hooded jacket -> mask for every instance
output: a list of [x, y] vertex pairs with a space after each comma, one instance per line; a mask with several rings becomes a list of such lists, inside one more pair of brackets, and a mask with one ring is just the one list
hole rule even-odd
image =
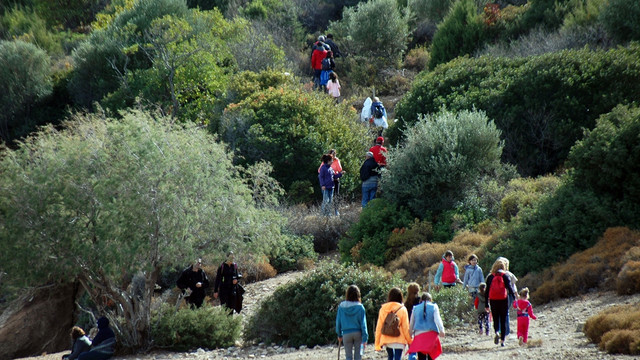
[[365, 308], [360, 302], [348, 301], [342, 301], [338, 307], [338, 310], [336, 318], [336, 332], [339, 337], [343, 337], [343, 335], [356, 332], [361, 332], [362, 336], [362, 342], [365, 343], [368, 341], [368, 333], [367, 329]]
[[[395, 343], [404, 344], [411, 344], [412, 340], [409, 330], [409, 322], [407, 309], [404, 305], [396, 302], [387, 302], [381, 306], [379, 313], [375, 334], [375, 350], [379, 351], [383, 345]], [[388, 313], [398, 310], [396, 313], [399, 318], [400, 335], [397, 337], [388, 336], [381, 333], [383, 325]]]
[[99, 352], [103, 354], [113, 355], [115, 351], [116, 340], [115, 335], [113, 331], [109, 326], [109, 320], [105, 317], [101, 317], [97, 322], [98, 328], [98, 332], [92, 342], [92, 347], [91, 352]]
[[482, 269], [477, 265], [473, 266], [469, 264], [464, 266], [465, 271], [463, 283], [463, 287], [468, 286], [470, 291], [477, 291], [478, 285], [484, 281], [484, 277]]

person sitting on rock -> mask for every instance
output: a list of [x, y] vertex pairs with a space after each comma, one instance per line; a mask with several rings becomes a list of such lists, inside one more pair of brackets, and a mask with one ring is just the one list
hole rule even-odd
[[105, 317], [101, 317], [97, 322], [98, 332], [92, 341], [92, 347], [90, 351], [80, 354], [77, 360], [105, 360], [111, 358], [115, 352], [116, 341], [115, 334], [109, 326], [109, 320]]
[[89, 351], [91, 347], [92, 342], [86, 335], [84, 330], [78, 326], [74, 326], [71, 330], [70, 334], [72, 341], [72, 351], [70, 354], [66, 354], [62, 356], [62, 360], [73, 360], [77, 359], [80, 354]]

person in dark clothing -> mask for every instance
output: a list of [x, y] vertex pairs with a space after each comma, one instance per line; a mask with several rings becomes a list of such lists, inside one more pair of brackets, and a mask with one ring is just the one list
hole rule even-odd
[[75, 325], [72, 329], [70, 334], [72, 339], [72, 353], [61, 356], [63, 360], [73, 360], [77, 359], [79, 355], [90, 350], [92, 343], [90, 339], [86, 335], [83, 329]]
[[368, 151], [366, 154], [366, 160], [362, 165], [360, 169], [360, 178], [362, 182], [362, 207], [364, 208], [368, 202], [374, 199], [376, 194], [377, 190], [379, 175], [378, 170], [380, 169], [380, 165], [375, 161], [373, 152]]
[[198, 259], [195, 263], [184, 270], [177, 281], [177, 286], [182, 290], [183, 295], [188, 288], [191, 292], [189, 296], [185, 296], [185, 301], [191, 305], [191, 307], [201, 307], [205, 297], [205, 290], [210, 286], [208, 278], [204, 270], [201, 268], [202, 264], [202, 260]]
[[230, 309], [239, 312], [236, 308], [236, 299], [237, 293], [234, 293], [235, 287], [238, 283], [238, 276], [237, 265], [234, 261], [234, 254], [231, 250], [227, 255], [226, 261], [219, 266], [217, 273], [214, 288], [214, 298], [220, 298], [220, 303]]
[[115, 334], [109, 326], [109, 320], [105, 317], [101, 317], [97, 322], [98, 332], [92, 341], [92, 346], [90, 351], [82, 353], [78, 356], [78, 360], [105, 360], [111, 358], [115, 352], [116, 341]]
[[335, 58], [341, 57], [342, 55], [339, 49], [337, 44], [333, 41], [333, 35], [331, 34], [327, 34], [327, 35], [324, 42], [329, 46]]

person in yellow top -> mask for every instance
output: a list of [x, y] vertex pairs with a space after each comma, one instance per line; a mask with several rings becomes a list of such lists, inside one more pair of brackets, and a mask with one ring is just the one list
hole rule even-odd
[[[409, 323], [408, 312], [406, 308], [403, 304], [403, 296], [400, 289], [393, 287], [388, 294], [388, 301], [382, 305], [379, 312], [375, 334], [375, 350], [380, 352], [385, 345], [388, 356], [388, 360], [400, 360], [402, 356], [405, 346], [411, 344], [412, 340], [409, 330]], [[400, 335], [396, 337], [382, 334], [382, 330], [385, 320], [390, 312], [395, 312], [399, 319], [399, 325]]]

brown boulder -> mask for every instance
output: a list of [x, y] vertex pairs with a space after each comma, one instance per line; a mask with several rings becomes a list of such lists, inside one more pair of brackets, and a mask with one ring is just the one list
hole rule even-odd
[[73, 315], [75, 308], [74, 299], [78, 288], [73, 284], [65, 284], [63, 285], [50, 285], [37, 288], [15, 300], [0, 316], [0, 360], [11, 359], [63, 351], [70, 348], [71, 344], [69, 332], [74, 323]]

